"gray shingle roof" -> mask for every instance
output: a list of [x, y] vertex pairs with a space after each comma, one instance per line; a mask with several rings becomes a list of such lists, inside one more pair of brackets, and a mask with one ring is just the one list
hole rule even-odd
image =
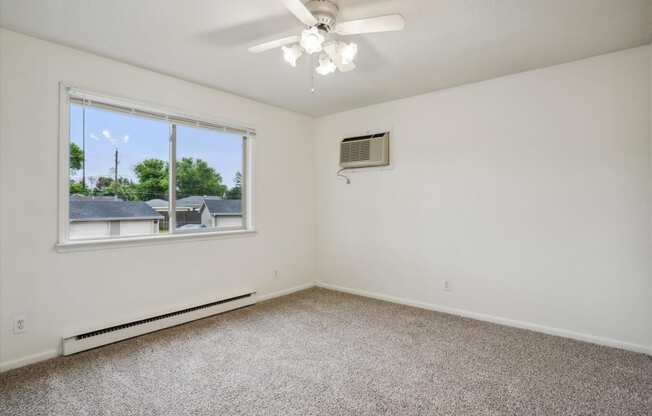
[[163, 208], [167, 209], [168, 205], [168, 201], [161, 199], [152, 199], [145, 202], [153, 208]]
[[188, 196], [188, 197], [177, 199], [177, 207], [189, 207], [200, 208], [203, 204], [204, 200], [221, 200], [221, 198], [217, 196]]
[[162, 219], [163, 217], [155, 211], [147, 203], [140, 201], [100, 200], [70, 200], [70, 209], [69, 215], [71, 221], [91, 221], [96, 220], [100, 221], [115, 220], [135, 220], [142, 219], [153, 220]]
[[206, 199], [205, 204], [209, 211], [212, 216], [223, 215], [242, 215], [242, 207], [241, 200], [222, 200]]
[[[188, 196], [190, 197], [181, 198], [177, 200], [176, 204], [177, 210], [182, 209], [186, 210], [191, 209], [199, 209], [203, 204], [204, 200], [220, 200], [222, 197], [214, 196]], [[156, 209], [168, 209], [168, 201], [163, 199], [150, 199], [152, 200], [146, 201], [146, 203]]]

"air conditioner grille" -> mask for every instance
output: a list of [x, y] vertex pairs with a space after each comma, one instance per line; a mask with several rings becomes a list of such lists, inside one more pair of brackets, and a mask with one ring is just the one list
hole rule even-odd
[[389, 134], [388, 132], [371, 135], [348, 138], [341, 141], [340, 148], [340, 166], [344, 168], [350, 168], [370, 166], [380, 166], [389, 164]]
[[369, 160], [370, 156], [370, 143], [369, 139], [364, 141], [358, 141], [343, 143], [342, 150], [341, 162], [354, 162], [365, 161]]

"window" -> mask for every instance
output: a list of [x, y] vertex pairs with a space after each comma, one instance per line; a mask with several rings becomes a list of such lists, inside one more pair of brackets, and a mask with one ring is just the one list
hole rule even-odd
[[244, 162], [245, 144], [241, 135], [219, 132], [214, 130], [180, 125], [176, 127], [176, 208], [177, 212], [176, 229], [195, 228], [198, 223], [202, 227], [224, 229], [243, 228], [242, 201], [242, 175]]
[[116, 240], [128, 237], [160, 237], [166, 235], [245, 230], [252, 226], [246, 203], [250, 194], [248, 160], [251, 153], [253, 130], [233, 128], [195, 118], [138, 107], [114, 99], [98, 97], [68, 89], [64, 97], [67, 108], [66, 177], [67, 192], [63, 196], [63, 209], [65, 215], [61, 238], [62, 242], [85, 240]]

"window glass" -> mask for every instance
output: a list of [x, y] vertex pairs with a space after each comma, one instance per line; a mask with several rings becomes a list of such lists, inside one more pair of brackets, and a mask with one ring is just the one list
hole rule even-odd
[[167, 220], [169, 133], [169, 124], [162, 121], [135, 116], [93, 107], [70, 104], [69, 207], [69, 239], [94, 239], [110, 237], [148, 235], [167, 232]]
[[[69, 201], [68, 240], [113, 238], [193, 232], [240, 229], [245, 228], [244, 197], [246, 140], [242, 135], [221, 130], [178, 124], [163, 119], [143, 117], [122, 111], [112, 111], [116, 107], [83, 105], [74, 101], [69, 106]], [[176, 200], [170, 205], [169, 183], [175, 183]], [[171, 166], [169, 156], [172, 150], [176, 155], [176, 163]]]
[[242, 183], [244, 140], [241, 135], [209, 129], [178, 125], [176, 129], [176, 225], [179, 230], [218, 229], [235, 229], [243, 227], [243, 214], [241, 193]]

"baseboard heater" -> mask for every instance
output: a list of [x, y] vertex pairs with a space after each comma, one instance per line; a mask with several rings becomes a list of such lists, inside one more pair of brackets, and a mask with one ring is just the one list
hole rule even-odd
[[86, 332], [63, 338], [63, 355], [68, 355], [127, 339], [210, 316], [251, 305], [256, 303], [255, 291], [237, 296], [219, 300], [213, 302], [190, 307], [159, 315]]

